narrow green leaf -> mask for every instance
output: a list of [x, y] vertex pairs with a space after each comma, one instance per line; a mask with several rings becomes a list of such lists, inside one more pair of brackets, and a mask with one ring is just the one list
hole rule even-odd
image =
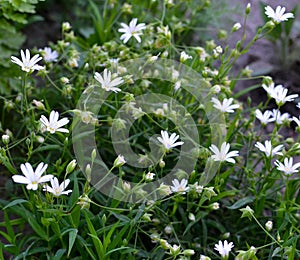
[[103, 245], [99, 238], [98, 237], [93, 225], [86, 211], [84, 211], [85, 219], [87, 223], [90, 234], [89, 234], [92, 238], [93, 243], [95, 247], [97, 254], [99, 258], [100, 259], [104, 259]]
[[72, 229], [69, 233], [69, 246], [67, 256], [68, 258], [70, 254], [73, 246], [76, 239], [76, 238], [78, 231], [77, 229]]
[[10, 222], [10, 220], [8, 216], [6, 211], [4, 211], [4, 220], [6, 225], [6, 229], [8, 234], [10, 237], [11, 238], [10, 243], [13, 243], [14, 245], [15, 239], [15, 234]]
[[16, 200], [15, 200], [7, 204], [3, 209], [4, 210], [15, 205], [27, 202], [29, 201], [22, 199], [18, 199]]
[[243, 198], [239, 200], [232, 205], [227, 207], [229, 209], [238, 209], [243, 206], [247, 204], [252, 203], [254, 201], [254, 197], [253, 196], [249, 196], [244, 198]]
[[47, 240], [49, 239], [47, 235], [43, 229], [38, 223], [34, 217], [33, 216], [29, 216], [27, 217], [28, 221], [28, 222], [33, 229], [37, 234], [38, 235], [45, 240], [49, 241]]
[[67, 249], [59, 249], [56, 253], [53, 258], [53, 260], [60, 260], [63, 255], [65, 254], [66, 250]]

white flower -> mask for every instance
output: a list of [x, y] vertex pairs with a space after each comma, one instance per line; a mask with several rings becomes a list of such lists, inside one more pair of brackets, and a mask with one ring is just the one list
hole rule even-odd
[[266, 156], [270, 156], [272, 157], [277, 154], [279, 155], [283, 155], [282, 154], [280, 151], [283, 147], [283, 145], [279, 145], [274, 148], [272, 146], [271, 141], [267, 140], [266, 140], [264, 146], [262, 143], [258, 142], [255, 144], [255, 148], [256, 147], [266, 154]]
[[299, 117], [299, 118], [298, 118], [294, 116], [292, 119], [298, 126], [299, 128], [300, 126], [300, 115]]
[[35, 70], [39, 70], [44, 69], [44, 67], [37, 64], [37, 63], [43, 58], [39, 56], [39, 54], [34, 55], [31, 59], [30, 56], [30, 51], [27, 49], [26, 48], [25, 55], [23, 50], [20, 51], [22, 60], [14, 56], [11, 56], [11, 60], [14, 64], [15, 63], [20, 66], [23, 71], [27, 72], [31, 72]]
[[115, 159], [114, 164], [115, 167], [120, 167], [126, 163], [126, 161], [123, 155], [117, 155], [119, 156]]
[[285, 88], [281, 85], [274, 86], [276, 85], [272, 82], [270, 85], [262, 84], [262, 86], [269, 96], [272, 97], [272, 95], [276, 95], [276, 92], [279, 91], [279, 90]]
[[146, 28], [146, 27], [145, 23], [141, 23], [137, 25], [137, 18], [133, 18], [129, 24], [129, 26], [124, 23], [121, 23], [121, 26], [124, 28], [120, 28], [118, 31], [123, 33], [120, 38], [121, 41], [122, 39], [125, 45], [132, 36], [140, 43], [141, 41], [140, 35], [142, 35], [142, 32], [140, 32]]
[[236, 109], [239, 108], [239, 104], [233, 104], [232, 106], [233, 98], [228, 98], [230, 99], [225, 98], [222, 102], [222, 103], [216, 98], [213, 97], [211, 100], [214, 104], [213, 106], [222, 112], [224, 112], [233, 113], [235, 108]]
[[289, 19], [290, 18], [294, 18], [294, 17], [293, 13], [288, 13], [284, 14], [286, 9], [285, 7], [277, 6], [275, 12], [270, 6], [266, 6], [268, 7], [265, 7], [265, 13], [269, 19], [270, 18], [273, 19], [274, 22], [279, 23], [283, 21], [285, 21]]
[[268, 110], [266, 111], [262, 114], [262, 112], [258, 109], [255, 110], [256, 117], [259, 121], [260, 119], [261, 124], [264, 125], [269, 124], [267, 123], [275, 121], [275, 118], [271, 118], [272, 114], [273, 115], [271, 111]]
[[272, 118], [270, 118], [276, 121], [276, 123], [280, 125], [284, 123], [284, 121], [291, 121], [290, 115], [289, 113], [285, 113], [281, 114], [281, 112], [277, 109], [273, 109], [272, 114]]
[[300, 167], [300, 163], [297, 163], [293, 165], [293, 158], [285, 158], [284, 161], [284, 163], [282, 163], [277, 160], [275, 161], [275, 165], [276, 165], [278, 170], [283, 172], [285, 174], [289, 175], [293, 173], [298, 172], [298, 168]]
[[54, 50], [53, 52], [50, 47], [46, 47], [43, 49], [38, 50], [41, 51], [42, 54], [45, 61], [48, 62], [56, 62], [58, 57], [58, 52]]
[[56, 132], [70, 133], [69, 132], [69, 130], [61, 127], [69, 123], [69, 119], [67, 118], [66, 117], [59, 120], [59, 113], [53, 110], [50, 112], [49, 121], [43, 114], [40, 119], [40, 120], [44, 127], [46, 131], [48, 131], [52, 134]]
[[149, 172], [148, 172], [145, 177], [146, 180], [153, 180], [155, 175], [155, 173]]
[[120, 91], [121, 91], [121, 89], [116, 87], [116, 86], [121, 84], [124, 82], [122, 78], [120, 77], [118, 77], [112, 80], [111, 73], [111, 72], [106, 69], [104, 69], [103, 76], [103, 78], [100, 73], [96, 72], [95, 73], [94, 78], [100, 83], [102, 88], [107, 91], [112, 91], [116, 93]]
[[188, 55], [185, 51], [182, 51], [180, 55], [180, 61], [183, 62], [189, 59], [192, 59], [192, 56]]
[[298, 98], [298, 94], [294, 94], [287, 96], [288, 90], [288, 89], [283, 87], [279, 88], [278, 89], [278, 85], [276, 89], [275, 87], [275, 91], [270, 94], [271, 97], [274, 98], [277, 104], [278, 105], [282, 105], [286, 103], [286, 102], [290, 102], [294, 100], [297, 96]]
[[233, 151], [229, 152], [230, 148], [230, 144], [223, 141], [220, 151], [216, 145], [212, 144], [209, 148], [214, 154], [212, 155], [212, 159], [215, 161], [222, 161], [220, 162], [226, 161], [231, 163], [235, 163], [235, 160], [231, 157], [239, 156], [239, 152], [237, 151]]
[[167, 151], [168, 151], [177, 146], [183, 145], [185, 143], [183, 142], [176, 142], [179, 137], [179, 135], [176, 135], [176, 133], [171, 134], [170, 138], [169, 135], [167, 131], [163, 131], [162, 129], [161, 133], [161, 137], [157, 137], [158, 141], [162, 143]]
[[182, 179], [180, 183], [178, 180], [179, 179], [176, 179], [172, 180], [172, 182], [173, 186], [170, 187], [172, 192], [183, 192], [181, 193], [185, 194], [185, 192], [189, 190], [189, 187], [187, 186], [188, 182], [186, 179]]
[[217, 245], [216, 243], [214, 249], [219, 252], [219, 254], [223, 257], [228, 257], [229, 255], [229, 253], [234, 246], [233, 242], [228, 243], [226, 239], [223, 244], [222, 240], [221, 242], [220, 240]]
[[296, 106], [296, 107], [300, 109], [300, 102], [298, 102]]
[[27, 184], [26, 188], [29, 190], [37, 190], [38, 186], [38, 184], [42, 183], [47, 182], [54, 176], [52, 175], [46, 175], [42, 177], [42, 175], [46, 170], [48, 166], [49, 165], [42, 163], [44, 162], [39, 163], [39, 164], [34, 172], [31, 164], [27, 162], [28, 163], [22, 164], [21, 165], [21, 170], [24, 176], [20, 175], [16, 175], [12, 176], [14, 182], [18, 183]]
[[64, 194], [67, 195], [73, 191], [71, 190], [69, 190], [65, 191], [66, 187], [69, 185], [70, 181], [71, 180], [67, 179], [60, 184], [59, 183], [57, 178], [55, 176], [53, 179], [52, 177], [50, 181], [51, 183], [51, 187], [47, 185], [44, 186], [43, 190], [51, 193], [58, 197], [59, 196]]

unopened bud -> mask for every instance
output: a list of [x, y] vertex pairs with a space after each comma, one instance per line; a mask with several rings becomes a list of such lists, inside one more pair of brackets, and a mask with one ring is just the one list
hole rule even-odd
[[96, 153], [96, 149], [93, 149], [91, 154], [91, 158], [92, 162], [93, 163], [96, 157], [97, 151]]
[[245, 13], [246, 13], [247, 16], [250, 12], [251, 10], [251, 3], [248, 3], [246, 7]]
[[211, 206], [212, 209], [214, 210], [218, 210], [219, 208], [219, 203], [218, 202], [214, 202]]
[[67, 77], [61, 77], [60, 80], [63, 84], [69, 84], [70, 81], [69, 80]]
[[241, 28], [241, 24], [239, 23], [235, 23], [232, 28], [232, 32], [236, 32], [237, 31]]
[[267, 221], [265, 225], [265, 227], [267, 231], [271, 231], [273, 227], [273, 222], [271, 221]]
[[276, 25], [273, 20], [271, 20], [267, 22], [264, 27], [270, 29], [274, 28]]
[[171, 234], [172, 232], [172, 227], [169, 225], [168, 225], [164, 228], [164, 232], [167, 234]]
[[87, 177], [87, 180], [90, 181], [91, 179], [91, 165], [89, 164], [86, 165], [85, 173]]
[[122, 187], [125, 192], [129, 192], [131, 190], [131, 186], [130, 183], [126, 182], [123, 182], [122, 185]]
[[8, 144], [10, 140], [10, 136], [6, 134], [2, 135], [2, 141], [6, 146]]
[[63, 31], [68, 31], [72, 28], [69, 22], [63, 22], [62, 27]]
[[183, 251], [183, 254], [186, 256], [191, 256], [195, 254], [195, 251], [192, 249], [187, 249]]
[[126, 161], [123, 155], [117, 155], [119, 156], [115, 159], [114, 163], [114, 167], [120, 167], [126, 163]]
[[75, 159], [73, 160], [67, 165], [66, 169], [66, 173], [68, 174], [72, 172], [75, 168], [77, 164]]
[[39, 110], [45, 110], [45, 107], [43, 103], [41, 102], [43, 101], [38, 101], [34, 99], [32, 102], [34, 106], [37, 106], [35, 107]]
[[160, 168], [164, 168], [165, 166], [165, 162], [162, 160], [160, 160], [159, 164]]
[[188, 218], [190, 219], [188, 220], [195, 221], [195, 215], [193, 213], [189, 213]]

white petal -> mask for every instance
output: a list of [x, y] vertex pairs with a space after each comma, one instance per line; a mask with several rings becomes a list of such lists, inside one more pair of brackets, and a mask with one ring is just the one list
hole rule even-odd
[[31, 183], [31, 181], [25, 177], [21, 175], [13, 175], [12, 178], [14, 182], [23, 184], [27, 184]]

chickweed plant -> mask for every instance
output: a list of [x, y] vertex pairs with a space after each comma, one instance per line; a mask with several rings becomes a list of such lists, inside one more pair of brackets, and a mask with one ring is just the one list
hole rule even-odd
[[[250, 259], [300, 259], [300, 201], [299, 192], [300, 146], [299, 141], [300, 117], [290, 115], [280, 110], [289, 101], [299, 108], [298, 94], [289, 92], [285, 86], [276, 84], [270, 77], [257, 77], [269, 100], [254, 108], [249, 97], [248, 103], [240, 103], [237, 97], [248, 93], [251, 88], [236, 92], [235, 85], [238, 80], [250, 80], [249, 71], [243, 69], [237, 78], [230, 77], [235, 60], [247, 53], [255, 42], [269, 34], [276, 26], [294, 18], [294, 14], [286, 12], [284, 7], [266, 7], [267, 22], [259, 27], [253, 38], [246, 37], [245, 30], [247, 19], [251, 14], [251, 4], [244, 6], [244, 21], [235, 21], [228, 30], [228, 36], [240, 32], [242, 38], [232, 47], [210, 40], [191, 46], [179, 34], [186, 36], [197, 31], [187, 27], [185, 21], [193, 15], [191, 1], [134, 1], [122, 4], [107, 0], [103, 12], [91, 1], [95, 31], [86, 39], [77, 35], [69, 22], [63, 22], [61, 40], [38, 49], [26, 49], [14, 54], [11, 58], [20, 86], [19, 90], [1, 97], [1, 122], [2, 142], [0, 152], [2, 189], [0, 231], [0, 259], [7, 259]], [[151, 16], [145, 3], [155, 3], [160, 16]], [[209, 1], [201, 1], [201, 11], [209, 9]], [[269, 104], [272, 99], [278, 107], [270, 111]]]

